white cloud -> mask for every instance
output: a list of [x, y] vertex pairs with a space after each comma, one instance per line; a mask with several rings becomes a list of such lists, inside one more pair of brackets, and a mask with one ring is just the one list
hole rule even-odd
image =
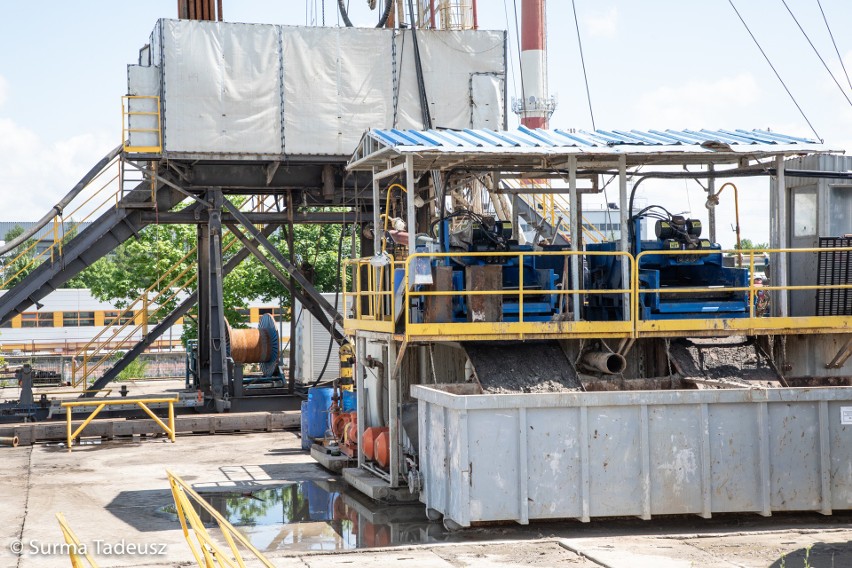
[[736, 111], [744, 109], [760, 100], [761, 90], [753, 75], [749, 73], [741, 73], [732, 77], [725, 77], [712, 81], [693, 81], [677, 86], [662, 86], [639, 96], [635, 106], [637, 127], [691, 128], [720, 127], [720, 120], [730, 121], [732, 116], [736, 116]]
[[114, 144], [109, 143], [112, 137], [102, 133], [85, 133], [50, 144], [44, 142], [38, 135], [7, 117], [0, 117], [0, 211], [3, 219], [25, 221], [38, 219], [68, 192], [79, 180]]
[[615, 36], [618, 28], [618, 11], [616, 7], [612, 7], [605, 12], [601, 12], [586, 15], [583, 19], [583, 23], [586, 31], [593, 37], [599, 37], [610, 38]]

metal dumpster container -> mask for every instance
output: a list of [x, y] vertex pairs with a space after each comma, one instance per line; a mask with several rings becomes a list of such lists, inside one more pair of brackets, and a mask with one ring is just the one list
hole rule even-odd
[[514, 394], [469, 394], [479, 390], [472, 385], [414, 386], [411, 394], [418, 400], [421, 489], [420, 498], [428, 508], [443, 514], [446, 524], [464, 527], [478, 521], [514, 520], [524, 525], [534, 519], [576, 518], [588, 522], [592, 517], [697, 514], [705, 517], [724, 512], [753, 512], [768, 516], [774, 511], [817, 511], [826, 514], [852, 506], [852, 387]]

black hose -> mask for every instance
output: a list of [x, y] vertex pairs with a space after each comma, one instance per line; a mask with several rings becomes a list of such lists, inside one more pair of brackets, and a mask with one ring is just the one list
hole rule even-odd
[[338, 5], [339, 11], [343, 19], [344, 23], [346, 27], [354, 27], [350, 19], [349, 19], [347, 10], [345, 4], [344, 0], [338, 0]]
[[380, 28], [384, 27], [387, 22], [393, 6], [393, 0], [386, 0], [385, 8], [380, 18], [376, 28]]
[[776, 171], [773, 169], [757, 170], [749, 169], [730, 169], [732, 170], [720, 171], [694, 172], [662, 172], [648, 173], [640, 177], [638, 181], [634, 184], [630, 194], [629, 201], [628, 233], [630, 244], [634, 243], [636, 237], [633, 222], [636, 216], [633, 213], [633, 208], [635, 195], [638, 188], [646, 179], [691, 179], [708, 178], [731, 177], [753, 177], [767, 175], [771, 175]]
[[[346, 230], [345, 225], [341, 225], [341, 229], [338, 246], [337, 257], [336, 271], [337, 277], [334, 307], [335, 314], [338, 310], [338, 303], [340, 294], [341, 284], [342, 244]], [[317, 378], [313, 383], [312, 388], [317, 386], [322, 379], [330, 361], [331, 352], [335, 341], [334, 334], [331, 334], [327, 352], [323, 366]]]

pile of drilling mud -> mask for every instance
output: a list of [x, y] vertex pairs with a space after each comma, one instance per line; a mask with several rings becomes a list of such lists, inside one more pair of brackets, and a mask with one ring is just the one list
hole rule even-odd
[[764, 385], [769, 386], [779, 381], [779, 376], [770, 365], [766, 357], [757, 349], [756, 344], [741, 337], [731, 337], [722, 339], [705, 338], [692, 340], [675, 340], [670, 343], [669, 356], [674, 371], [685, 377], [703, 378], [745, 386]]
[[541, 341], [520, 343], [468, 343], [464, 344], [477, 378], [485, 393], [492, 394], [523, 393], [540, 393], [561, 392], [581, 390], [581, 383], [574, 368], [556, 341]]

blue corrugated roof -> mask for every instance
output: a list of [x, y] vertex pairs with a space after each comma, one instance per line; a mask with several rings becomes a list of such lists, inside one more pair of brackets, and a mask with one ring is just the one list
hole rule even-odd
[[490, 129], [438, 130], [423, 130], [375, 129], [369, 133], [388, 145], [397, 146], [476, 148], [558, 148], [562, 147], [597, 148], [627, 145], [632, 146], [686, 146], [719, 143], [731, 146], [744, 145], [801, 145], [822, 144], [818, 141], [761, 130], [707, 130], [676, 130], [668, 129], [664, 131], [616, 130], [575, 131], [531, 129], [522, 126], [513, 131], [495, 131]]

